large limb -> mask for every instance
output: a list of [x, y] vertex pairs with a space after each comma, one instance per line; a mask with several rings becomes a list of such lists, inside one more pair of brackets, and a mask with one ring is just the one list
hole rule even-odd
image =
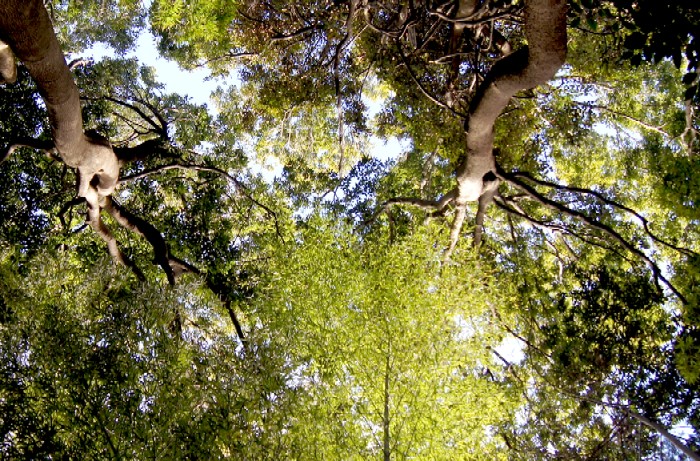
[[456, 201], [458, 206], [463, 206], [478, 199], [484, 191], [484, 177], [489, 173], [495, 174], [495, 161], [493, 152], [494, 130], [495, 121], [515, 94], [520, 91], [533, 88], [550, 80], [565, 61], [567, 48], [566, 21], [566, 2], [562, 0], [529, 0], [525, 6], [525, 34], [528, 41], [528, 45], [498, 61], [487, 75], [471, 103], [467, 125], [467, 156], [457, 169], [458, 194]]
[[54, 144], [64, 162], [69, 166], [77, 169], [79, 177], [79, 196], [86, 197], [91, 189], [95, 189], [99, 196], [109, 195], [116, 185], [119, 173], [119, 163], [110, 146], [104, 139], [87, 136], [83, 131], [83, 122], [78, 91], [55, 35], [47, 12], [41, 0], [5, 0], [0, 3], [0, 41], [7, 44], [16, 57], [24, 63], [33, 78], [46, 105], [50, 120]]
[[[477, 216], [481, 219], [477, 229], [477, 242], [481, 239], [481, 226], [486, 208], [492, 200], [498, 186], [494, 153], [494, 126], [497, 118], [517, 92], [533, 88], [550, 80], [565, 61], [567, 49], [566, 18], [566, 0], [527, 0], [524, 10], [524, 27], [528, 45], [500, 59], [490, 70], [471, 102], [465, 127], [467, 132], [466, 154], [456, 170], [457, 186], [442, 198], [435, 201], [400, 199], [394, 203], [407, 203], [435, 209], [437, 204], [443, 204], [446, 198], [455, 205], [456, 210], [450, 233], [450, 242], [444, 257], [449, 258], [458, 241], [466, 215], [467, 203], [480, 201]], [[473, 11], [476, 6], [475, 2], [464, 1], [459, 3], [460, 15]]]
[[0, 84], [7, 83], [15, 83], [17, 79], [17, 68], [14, 54], [8, 44], [0, 40]]
[[498, 61], [492, 68], [479, 88], [470, 106], [469, 117], [466, 125], [467, 131], [466, 155], [464, 161], [457, 167], [457, 192], [455, 200], [457, 211], [450, 234], [450, 244], [445, 256], [448, 258], [460, 234], [464, 219], [464, 210], [469, 202], [477, 201], [489, 188], [493, 181], [488, 180], [496, 174], [494, 151], [494, 126], [497, 118], [505, 108], [510, 100], [517, 92], [535, 87], [551, 79], [565, 61], [567, 48], [566, 19], [566, 2], [562, 0], [529, 0], [525, 6], [525, 33], [528, 45]]
[[111, 197], [107, 197], [103, 207], [106, 212], [110, 214], [115, 221], [123, 227], [144, 237], [150, 244], [154, 252], [154, 260], [164, 271], [170, 285], [175, 285], [175, 274], [173, 268], [170, 263], [170, 253], [168, 245], [160, 232], [152, 224], [128, 211], [115, 202]]

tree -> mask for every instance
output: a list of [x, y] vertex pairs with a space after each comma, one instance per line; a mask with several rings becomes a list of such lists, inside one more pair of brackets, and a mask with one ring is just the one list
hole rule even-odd
[[[573, 2], [568, 21], [573, 29], [570, 51], [570, 63], [544, 91], [517, 94], [515, 104], [511, 100], [518, 87], [500, 104], [482, 103], [490, 83], [507, 74], [508, 64], [527, 51], [510, 53], [524, 39], [514, 18], [520, 18], [521, 6], [462, 2], [440, 6], [421, 2], [409, 5], [344, 3], [323, 6], [312, 2], [293, 8], [272, 2], [240, 5], [222, 17], [197, 6], [183, 15], [177, 7], [155, 2], [154, 23], [163, 30], [162, 48], [188, 66], [204, 61], [221, 71], [229, 58], [241, 58], [243, 79], [254, 89], [253, 100], [275, 109], [293, 108], [300, 100], [286, 99], [302, 81], [315, 89], [313, 102], [328, 108], [334, 95], [341, 102], [353, 96], [369, 71], [392, 92], [377, 134], [398, 134], [411, 138], [414, 149], [389, 177], [362, 190], [352, 181], [362, 181], [369, 163], [362, 163], [342, 184], [364, 196], [363, 221], [375, 225], [380, 220], [367, 210], [373, 206], [389, 214], [383, 224], [395, 227], [403, 220], [421, 221], [426, 215], [439, 218], [455, 210], [446, 255], [452, 254], [467, 212], [462, 195], [472, 182], [472, 199], [482, 197], [473, 218], [476, 247], [483, 241], [486, 204], [493, 200], [507, 216], [493, 212], [490, 247], [482, 250], [495, 260], [511, 259], [498, 247], [513, 238], [504, 248], [527, 253], [530, 244], [554, 254], [561, 270], [595, 246], [625, 255], [624, 270], [634, 274], [640, 264], [649, 268], [651, 278], [665, 285], [674, 295], [685, 316], [694, 310], [694, 303], [677, 287], [684, 282], [669, 279], [658, 261], [676, 261], [678, 272], [695, 250], [694, 242], [670, 227], [660, 234], [652, 223], [670, 219], [663, 213], [679, 207], [686, 200], [667, 201], [654, 221], [648, 217], [671, 183], [681, 185], [680, 176], [652, 174], [648, 171], [669, 171], [658, 162], [683, 163], [693, 155], [696, 126], [692, 100], [681, 110], [661, 94], [683, 101], [678, 86], [681, 77], [663, 64], [652, 70], [644, 65], [637, 69], [619, 67], [625, 47], [635, 50], [634, 36], [647, 38], [657, 52], [639, 55], [651, 59], [687, 53], [691, 71], [695, 37], [688, 26], [698, 8], [683, 4], [665, 9], [669, 41], [645, 19], [655, 13], [651, 7], [637, 9], [621, 2]], [[214, 48], [206, 48], [190, 23], [195, 21], [211, 33], [226, 29]], [[619, 188], [600, 189], [600, 171], [605, 169], [623, 177]], [[481, 131], [471, 128], [481, 124], [478, 114], [491, 107], [498, 108]], [[635, 87], [611, 86], [630, 75], [640, 76]], [[600, 122], [617, 131], [617, 138], [591, 129]], [[482, 157], [468, 147], [487, 138]], [[481, 157], [486, 168], [471, 177], [472, 165]], [[643, 142], [618, 141], [632, 132], [639, 133]], [[595, 159], [600, 169], [581, 167], [583, 159]], [[510, 101], [510, 110], [497, 126], [493, 122]], [[591, 55], [601, 57], [605, 66], [593, 69]], [[663, 121], [654, 119], [653, 107], [663, 107]], [[492, 130], [500, 148], [496, 155], [489, 138]], [[642, 197], [629, 191], [641, 184], [646, 192]], [[398, 205], [409, 205], [420, 211], [396, 211]], [[563, 43], [561, 35], [548, 37], [552, 44]], [[547, 57], [557, 56], [557, 46], [549, 46]], [[554, 29], [551, 23], [536, 29], [540, 33]], [[459, 119], [466, 120], [467, 134], [461, 133]], [[593, 250], [596, 265], [603, 262], [601, 254]], [[664, 68], [665, 77], [646, 75]], [[335, 118], [339, 128], [347, 118], [339, 116]], [[568, 184], [542, 178], [565, 178]], [[538, 38], [525, 37], [532, 48]], [[611, 165], [607, 157], [627, 163]], [[299, 172], [299, 166], [289, 162], [290, 170]], [[520, 259], [516, 268], [529, 270]], [[686, 221], [679, 228], [693, 228]], [[524, 8], [537, 8], [533, 1]], [[411, 196], [418, 189], [424, 195]]]
[[[86, 421], [70, 417], [71, 402], [58, 400], [55, 411], [78, 433], [99, 416], [106, 433], [94, 456], [131, 456], [196, 439], [191, 447], [214, 456], [295, 458], [368, 456], [499, 456], [522, 445], [521, 458], [537, 459], [549, 455], [619, 458], [660, 453], [656, 435], [684, 419], [696, 428], [697, 230], [693, 187], [697, 123], [692, 92], [694, 57], [693, 5], [665, 9], [670, 29], [648, 25], [651, 6], [611, 2], [570, 2], [535, 0], [521, 3], [486, 2], [418, 3], [327, 2], [283, 3], [153, 2], [149, 19], [161, 36], [161, 51], [189, 66], [208, 64], [217, 72], [228, 72], [231, 58], [241, 58], [242, 86], [219, 91], [217, 116], [177, 95], [165, 95], [148, 69], [126, 60], [66, 64], [42, 3], [10, 4], [0, 24], [2, 76], [20, 83], [3, 90], [3, 104], [24, 110], [2, 126], [4, 173], [10, 179], [2, 204], [13, 219], [0, 227], [21, 268], [41, 275], [35, 259], [60, 250], [75, 265], [35, 279], [98, 278], [106, 268], [96, 236], [106, 243], [113, 260], [131, 269], [121, 288], [82, 321], [53, 332], [49, 315], [25, 352], [38, 358], [26, 375], [41, 382], [47, 369], [88, 356], [93, 339], [116, 329], [124, 339], [136, 335], [128, 327], [98, 322], [100, 308], [133, 312], [132, 320], [151, 315], [124, 307], [149, 294], [147, 287], [133, 298], [128, 291], [162, 277], [172, 286], [187, 272], [201, 278], [194, 299], [173, 288], [162, 301], [170, 306], [143, 336], [171, 357], [186, 349], [185, 361], [220, 384], [206, 387], [177, 359], [139, 364], [126, 344], [111, 349], [109, 383], [86, 387], [81, 376], [99, 374], [100, 366], [69, 373], [58, 388], [71, 389], [94, 410]], [[7, 453], [78, 453], [92, 450], [64, 434], [20, 393], [8, 392], [21, 410], [8, 416], [8, 435], [29, 420], [22, 443], [9, 444]], [[72, 21], [95, 24], [67, 2], [53, 12], [67, 50], [105, 39], [124, 50], [139, 27], [141, 9], [129, 2], [100, 2], [106, 8], [123, 7], [124, 18], [97, 35], [78, 35]], [[159, 409], [135, 408], [128, 399], [99, 407], [121, 374], [150, 369], [174, 378], [178, 393], [151, 395], [132, 379], [125, 388], [156, 402]], [[5, 304], [22, 306], [25, 317], [9, 318], [4, 344], [17, 344], [31, 311], [62, 305], [61, 320], [86, 309], [80, 299], [43, 302], [39, 293], [25, 298], [8, 284]], [[362, 157], [369, 136], [401, 136], [411, 141], [408, 153], [393, 165]], [[247, 172], [249, 156], [275, 155], [285, 166], [285, 176], [272, 186]], [[253, 385], [226, 405], [202, 400], [201, 388], [222, 399], [228, 391], [226, 375]], [[495, 347], [505, 335], [523, 342], [525, 360], [513, 364]], [[188, 427], [172, 396], [179, 395], [211, 428]], [[365, 91], [384, 97], [385, 105], [373, 124], [364, 119]], [[123, 444], [144, 421], [152, 423], [151, 441], [131, 449]], [[676, 56], [685, 51], [690, 69], [684, 80], [672, 64], [642, 60]], [[233, 325], [219, 330], [203, 325], [199, 312], [226, 314]], [[57, 344], [78, 337], [63, 357], [41, 347], [44, 336]], [[11, 154], [21, 144], [49, 153], [37, 162]], [[456, 317], [474, 325], [473, 341], [465, 340]], [[478, 401], [486, 394], [482, 414], [460, 400]], [[77, 169], [78, 199], [71, 198], [72, 169]], [[194, 331], [204, 343], [177, 346]], [[443, 233], [425, 222], [435, 220], [449, 222]], [[463, 241], [463, 226], [471, 231], [473, 251]], [[631, 67], [625, 61], [635, 49], [643, 49]], [[26, 65], [14, 76], [14, 54]], [[25, 388], [11, 375], [6, 389]], [[431, 303], [437, 302], [450, 314], [436, 315]], [[218, 297], [222, 305], [210, 306], [207, 290]], [[44, 447], [30, 441], [44, 436], [52, 442]], [[32, 392], [54, 392], [51, 386], [30, 387]], [[76, 212], [84, 203], [89, 211], [85, 221]], [[462, 368], [453, 366], [456, 358], [467, 356]], [[8, 364], [23, 362], [8, 351]], [[420, 360], [437, 356], [433, 368]], [[341, 221], [359, 227], [348, 233]]]
[[[107, 87], [89, 86], [99, 84], [94, 80], [85, 87], [81, 96], [61, 52], [45, 9], [39, 1], [20, 6], [6, 4], [7, 15], [1, 29], [9, 46], [4, 52], [16, 54], [24, 63], [35, 82], [46, 106], [50, 123], [52, 140], [14, 136], [1, 156], [5, 161], [17, 147], [25, 146], [46, 151], [51, 158], [77, 170], [78, 198], [65, 204], [58, 214], [63, 215], [77, 205], [85, 203], [88, 209], [88, 223], [107, 245], [110, 254], [115, 261], [131, 268], [139, 278], [144, 278], [142, 271], [120, 247], [118, 239], [105, 223], [102, 215], [107, 214], [119, 225], [143, 237], [154, 252], [154, 261], [163, 271], [170, 284], [174, 284], [176, 277], [185, 272], [200, 273], [198, 268], [171, 254], [169, 246], [161, 232], [150, 222], [124, 208], [112, 195], [119, 182], [128, 182], [171, 169], [209, 172], [230, 182], [238, 194], [250, 199], [276, 220], [275, 214], [270, 208], [255, 200], [244, 183], [224, 170], [213, 165], [194, 164], [185, 160], [187, 156], [192, 157], [193, 150], [209, 132], [204, 129], [210, 121], [203, 108], [197, 108], [176, 97], [156, 102], [151, 88], [158, 88], [146, 69], [138, 70], [132, 62], [120, 69], [117, 63], [100, 74], [112, 76], [106, 80]], [[86, 100], [96, 119], [88, 121], [98, 124], [108, 110], [118, 121], [105, 128], [112, 131], [114, 146], [104, 135], [92, 130], [84, 131], [80, 99]], [[213, 269], [209, 281], [211, 288], [220, 295], [224, 303], [228, 302], [227, 287], [215, 278], [220, 277]], [[178, 122], [175, 137], [169, 132], [174, 121]], [[119, 178], [123, 166], [133, 173]], [[189, 109], [188, 117], [180, 116], [177, 111]], [[161, 161], [169, 158], [176, 160], [164, 166]], [[125, 87], [115, 87], [115, 77]], [[27, 34], [24, 30], [33, 30], [36, 34]], [[235, 316], [231, 310], [232, 321], [237, 324]]]
[[[20, 254], [3, 249], [0, 261], [0, 304], [2, 315], [0, 350], [3, 360], [0, 375], [0, 432], [3, 436], [0, 452], [4, 459], [91, 457], [106, 459], [160, 459], [225, 458], [236, 452], [246, 459], [279, 459], [273, 452], [276, 434], [267, 434], [273, 426], [288, 419], [295, 395], [285, 392], [283, 356], [273, 356], [282, 349], [270, 349], [252, 337], [245, 352], [229, 328], [226, 314], [206, 289], [198, 284], [180, 284], [176, 289], [164, 290], [160, 286], [137, 283], [130, 272], [100, 262], [107, 270], [87, 272], [75, 277], [82, 263], [64, 253], [42, 254], [25, 264]], [[182, 333], [172, 327], [178, 316], [184, 324]]]
[[247, 311], [253, 311], [276, 333], [295, 368], [293, 380], [311, 399], [286, 436], [306, 442], [309, 451], [298, 454], [298, 458], [359, 459], [476, 459], [487, 457], [498, 459], [504, 443], [488, 429], [513, 420], [518, 401], [495, 375], [500, 367], [488, 350], [499, 346], [502, 332], [489, 321], [489, 305], [500, 303], [499, 295], [480, 274], [479, 262], [467, 259], [441, 273], [439, 250], [429, 243], [437, 237], [430, 230], [393, 245], [359, 241], [347, 228], [317, 217], [312, 218], [307, 229], [296, 235], [297, 246], [284, 248], [284, 257], [273, 258], [266, 275], [275, 283], [266, 283]]

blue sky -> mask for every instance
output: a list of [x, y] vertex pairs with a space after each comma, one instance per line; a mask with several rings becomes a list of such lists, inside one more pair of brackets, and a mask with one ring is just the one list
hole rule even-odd
[[[212, 79], [209, 70], [202, 68], [191, 71], [182, 69], [174, 62], [160, 57], [156, 45], [155, 39], [151, 33], [144, 30], [137, 41], [136, 49], [125, 56], [128, 57], [137, 57], [140, 63], [156, 68], [157, 79], [165, 85], [166, 91], [190, 96], [195, 103], [209, 103], [210, 95], [216, 88], [225, 82], [221, 79]], [[112, 49], [99, 44], [83, 53], [84, 57], [92, 57], [96, 62], [106, 57], [113, 57], [114, 53]]]

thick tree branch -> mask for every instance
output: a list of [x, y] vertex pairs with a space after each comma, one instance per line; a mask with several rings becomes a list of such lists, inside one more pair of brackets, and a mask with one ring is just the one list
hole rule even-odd
[[151, 246], [154, 252], [154, 260], [164, 271], [170, 285], [175, 285], [175, 275], [170, 263], [170, 257], [169, 246], [160, 232], [157, 228], [147, 221], [139, 217], [122, 207], [110, 197], [106, 197], [104, 208], [112, 217], [113, 219], [123, 227], [145, 238]]
[[639, 413], [635, 412], [628, 407], [617, 407], [622, 411], [658, 433], [670, 442], [673, 446], [677, 448], [694, 461], [700, 461], [700, 454], [692, 450], [679, 439], [672, 434], [662, 425], [646, 417]]
[[444, 261], [449, 261], [454, 250], [455, 249], [460, 237], [462, 228], [466, 217], [467, 211], [466, 213], [467, 206], [457, 206], [455, 214], [453, 221], [451, 225], [449, 239], [449, 244], [444, 253], [443, 257]]
[[698, 137], [698, 131], [695, 127], [694, 123], [695, 107], [691, 100], [685, 100], [685, 116], [686, 128], [680, 136], [681, 142], [685, 145], [688, 155], [691, 159], [694, 155], [695, 144]]
[[473, 242], [473, 247], [477, 248], [481, 245], [484, 228], [483, 227], [486, 210], [493, 201], [494, 197], [498, 190], [499, 181], [497, 179], [490, 188], [480, 196], [478, 203], [478, 208], [475, 223], [475, 228]]
[[[418, 207], [418, 208], [430, 213], [430, 217], [435, 217], [443, 214], [454, 199], [455, 195], [455, 190], [445, 193], [439, 200], [429, 200], [417, 198], [405, 197], [396, 197], [385, 201], [377, 211], [368, 219], [364, 223], [365, 226], [369, 226], [376, 221], [377, 217], [385, 212], [389, 218], [389, 225], [393, 226], [393, 217], [391, 214], [391, 208], [398, 205], [405, 205]], [[389, 230], [393, 233], [393, 227]]]
[[[510, 100], [517, 92], [535, 87], [548, 81], [564, 63], [567, 50], [566, 17], [566, 2], [562, 0], [528, 0], [525, 5], [524, 26], [528, 45], [496, 62], [477, 91], [471, 102], [465, 127], [467, 132], [466, 155], [456, 170], [457, 185], [453, 193], [456, 211], [450, 232], [450, 242], [445, 254], [447, 260], [457, 244], [466, 215], [466, 204], [479, 200], [481, 196], [490, 191], [496, 172], [493, 141], [494, 137], [493, 131], [496, 120], [506, 107]], [[493, 195], [481, 201], [482, 219], [485, 207], [492, 199]], [[462, 3], [468, 13], [474, 7], [467, 1]], [[425, 91], [415, 77], [411, 74], [421, 91]], [[430, 97], [441, 107], [446, 106]], [[478, 241], [482, 240], [479, 233]]]
[[15, 56], [10, 46], [1, 40], [0, 41], [0, 84], [10, 83], [11, 84], [15, 83], [17, 79], [17, 66], [15, 60]]
[[533, 88], [550, 80], [565, 61], [567, 46], [566, 21], [566, 2], [562, 0], [528, 0], [525, 5], [525, 34], [529, 45], [499, 60], [492, 68], [479, 88], [471, 103], [467, 125], [467, 147], [466, 158], [457, 169], [458, 192], [457, 207], [465, 206], [467, 202], [477, 201], [483, 192], [483, 177], [490, 172], [495, 173], [495, 161], [493, 153], [493, 130], [496, 119], [505, 108], [511, 98], [519, 91]]

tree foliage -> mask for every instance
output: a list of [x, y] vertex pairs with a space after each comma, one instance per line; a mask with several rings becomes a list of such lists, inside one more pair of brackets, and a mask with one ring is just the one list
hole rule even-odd
[[[680, 459], [681, 453], [697, 459], [700, 362], [697, 182], [698, 122], [698, 7], [691, 2], [562, 0], [418, 2], [324, 1], [286, 2], [136, 1], [40, 1], [6, 2], [0, 22], [0, 171], [3, 187], [0, 197], [0, 451], [5, 459], [103, 458], [108, 459]], [[160, 53], [187, 68], [206, 66], [214, 73], [237, 76], [214, 93], [210, 105], [165, 91], [154, 69], [123, 55], [149, 26], [158, 39]], [[115, 49], [115, 57], [96, 62], [63, 58], [100, 42]], [[391, 159], [373, 158], [373, 146], [400, 138], [404, 152]], [[258, 172], [264, 164], [281, 165], [281, 176], [269, 181]]]

